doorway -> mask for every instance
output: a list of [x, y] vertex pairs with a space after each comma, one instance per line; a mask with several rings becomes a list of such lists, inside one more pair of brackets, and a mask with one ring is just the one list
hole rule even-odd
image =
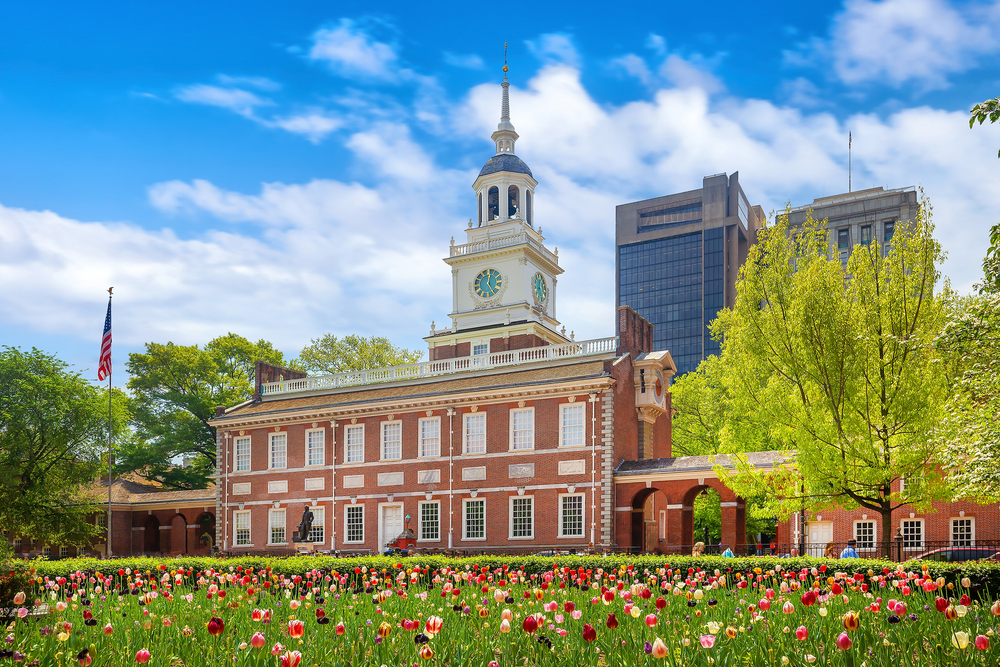
[[380, 553], [385, 549], [387, 543], [395, 540], [403, 531], [403, 506], [400, 502], [399, 504], [385, 504], [381, 505], [379, 527], [379, 544], [378, 548]]
[[833, 522], [829, 521], [816, 521], [808, 523], [808, 528], [806, 550], [806, 555], [814, 557], [822, 557], [827, 544], [833, 540]]

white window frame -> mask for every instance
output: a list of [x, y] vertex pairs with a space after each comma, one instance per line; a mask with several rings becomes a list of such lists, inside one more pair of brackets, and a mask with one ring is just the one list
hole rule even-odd
[[[480, 342], [473, 342], [471, 348], [471, 355], [473, 356], [488, 355], [490, 352], [490, 345], [489, 341], [484, 343]], [[485, 350], [480, 352], [476, 352], [476, 349], [480, 347], [485, 347]]]
[[[366, 513], [364, 504], [345, 504], [344, 544], [363, 544], [365, 541], [365, 532]], [[352, 510], [356, 510], [360, 507], [360, 514], [361, 540], [354, 540], [350, 539], [350, 532], [351, 528], [350, 517]]]
[[[239, 436], [234, 439], [234, 472], [247, 472], [252, 470], [252, 442], [250, 436]], [[241, 445], [246, 445], [245, 462], [245, 467], [241, 467], [241, 458], [240, 449]]]
[[[535, 505], [533, 495], [514, 495], [509, 496], [508, 537], [512, 540], [533, 540], [535, 537], [534, 531]], [[521, 504], [527, 502], [530, 509], [529, 535], [514, 535], [514, 508], [516, 504]]]
[[[233, 531], [234, 547], [253, 547], [252, 538], [252, 518], [250, 510], [233, 511]], [[241, 517], [246, 517], [246, 541], [240, 541], [240, 521]]]
[[[288, 457], [288, 441], [287, 432], [270, 433], [268, 437], [269, 447], [268, 445], [269, 455], [268, 462], [269, 470], [283, 469], [287, 469]], [[274, 465], [275, 454], [274, 445], [276, 439], [284, 439], [284, 465], [278, 466]]]
[[13, 538], [13, 547], [16, 551], [17, 550], [21, 549], [22, 545], [22, 538], [19, 536], [17, 536]]
[[[441, 502], [436, 500], [434, 501], [422, 501], [418, 502], [418, 525], [417, 542], [440, 542], [442, 533], [441, 528]], [[433, 506], [437, 507], [437, 538], [424, 537], [424, 515], [423, 511], [425, 506]]]
[[306, 541], [315, 544], [325, 544], [326, 540], [325, 527], [325, 506], [318, 505], [308, 508], [312, 511], [314, 518]]
[[[283, 545], [288, 544], [287, 517], [285, 508], [268, 508], [268, 545]], [[274, 533], [275, 529], [279, 528], [278, 523], [275, 519], [280, 516], [280, 527], [283, 536], [281, 540], [274, 540]]]
[[[487, 537], [486, 528], [486, 498], [463, 498], [462, 505], [462, 541], [486, 541]], [[481, 503], [483, 512], [482, 525], [482, 535], [477, 537], [469, 537], [468, 514], [468, 504]]]
[[[325, 465], [325, 428], [306, 429], [304, 436], [304, 458], [306, 467], [317, 467]], [[310, 445], [310, 436], [318, 433], [320, 442], [319, 441], [318, 462], [313, 462], [312, 457], [312, 453]]]
[[47, 545], [42, 547], [42, 555], [47, 558], [51, 556], [51, 547]]
[[[878, 525], [876, 521], [871, 519], [861, 519], [853, 521], [852, 535], [856, 542], [856, 551], [871, 551], [877, 548], [878, 544]], [[872, 524], [872, 539], [871, 546], [862, 546], [863, 542], [859, 539], [858, 528], [860, 524]]]
[[[509, 417], [509, 451], [530, 451], [534, 449], [534, 435], [535, 431], [534, 424], [534, 407], [528, 407], [526, 408], [514, 408], [510, 410]], [[530, 446], [516, 446], [515, 439], [515, 415], [520, 414], [530, 415], [530, 421], [531, 425], [530, 432]]]
[[[584, 538], [586, 534], [586, 498], [585, 493], [566, 493], [562, 494], [558, 494], [558, 503], [557, 507], [558, 517], [558, 538], [579, 539]], [[580, 534], [568, 534], [565, 532], [564, 513], [564, 501], [568, 498], [580, 498]]]
[[107, 530], [107, 514], [103, 512], [99, 512], [95, 519], [95, 525], [99, 528], [105, 531]]
[[[559, 411], [559, 448], [580, 448], [586, 446], [586, 405], [583, 403], [575, 403], [569, 403], [561, 404]], [[579, 444], [566, 442], [566, 413], [571, 410], [579, 410], [581, 413], [580, 424], [581, 432]]]
[[[344, 434], [344, 464], [347, 465], [361, 463], [365, 462], [365, 424], [351, 424], [345, 425]], [[356, 453], [360, 447], [360, 459], [352, 460], [351, 453], [353, 447]], [[351, 443], [351, 433], [360, 434], [360, 442]]]
[[[439, 417], [426, 417], [418, 419], [418, 458], [438, 458], [441, 454], [441, 418]], [[437, 452], [433, 454], [425, 453], [425, 445], [424, 426], [431, 423], [436, 423], [437, 435]]]
[[[487, 437], [488, 433], [487, 428], [487, 416], [485, 412], [470, 413], [463, 414], [463, 454], [485, 454], [487, 451]], [[482, 419], [482, 451], [469, 451], [469, 421]]]
[[661, 509], [659, 512], [659, 523], [658, 527], [659, 533], [659, 539], [665, 541], [666, 539], [666, 534], [667, 514], [666, 510]]
[[59, 558], [68, 558], [69, 554], [69, 549], [68, 545], [61, 545], [59, 549]]
[[[906, 551], [923, 551], [926, 539], [925, 530], [925, 523], [923, 518], [905, 518], [900, 520], [900, 534], [904, 536], [903, 545], [903, 549]], [[905, 536], [904, 525], [908, 522], [914, 522], [919, 524], [920, 528], [920, 540], [918, 544], [910, 546], [906, 546], [907, 541]]]
[[[976, 524], [975, 517], [966, 516], [964, 517], [959, 516], [957, 517], [950, 517], [949, 524], [949, 545], [953, 547], [957, 546], [961, 547], [970, 546], [975, 546], [976, 538]], [[957, 521], [970, 521], [970, 545], [956, 545], [954, 531], [954, 526]]]
[[[384, 421], [380, 423], [380, 461], [397, 461], [402, 460], [402, 420], [393, 420], [391, 421]], [[387, 442], [386, 437], [387, 428], [396, 426], [399, 430], [398, 447], [398, 456], [391, 457], [387, 456], [386, 451]]]

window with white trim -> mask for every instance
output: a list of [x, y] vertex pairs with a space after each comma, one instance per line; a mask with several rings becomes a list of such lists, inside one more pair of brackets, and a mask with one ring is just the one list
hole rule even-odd
[[401, 459], [401, 421], [394, 421], [381, 423], [381, 460], [397, 460]]
[[468, 540], [485, 540], [485, 499], [463, 499], [463, 539]]
[[510, 537], [513, 539], [533, 539], [533, 496], [528, 496], [522, 497], [513, 495], [510, 499]]
[[269, 435], [270, 465], [270, 469], [282, 469], [287, 467], [287, 433], [274, 433]]
[[364, 505], [345, 505], [346, 543], [364, 543]]
[[360, 425], [351, 425], [345, 427], [345, 463], [359, 463], [364, 462], [364, 424]]
[[469, 454], [486, 453], [486, 413], [470, 413], [464, 415], [464, 453]]
[[854, 522], [854, 538], [856, 541], [856, 546], [857, 550], [871, 550], [875, 548], [876, 534], [875, 521], [869, 520], [859, 520]]
[[285, 509], [269, 509], [269, 544], [282, 544], [286, 542], [286, 532]]
[[419, 541], [440, 541], [440, 501], [419, 502]]
[[559, 520], [559, 537], [582, 537], [584, 534], [584, 494], [568, 494], [559, 496], [560, 507]]
[[60, 551], [59, 553], [60, 557], [64, 558], [68, 557], [69, 553], [69, 549], [67, 545], [64, 545], [60, 546]]
[[42, 550], [42, 553], [44, 557], [50, 557], [51, 555], [51, 547], [49, 546], [44, 546]]
[[436, 457], [440, 456], [440, 445], [441, 441], [440, 436], [440, 417], [433, 417], [429, 418], [421, 418], [418, 423], [419, 435], [419, 457]]
[[484, 355], [489, 353], [489, 343], [483, 344], [477, 344], [473, 345], [472, 352], [472, 356]]
[[107, 527], [107, 515], [103, 513], [99, 513], [96, 518], [96, 523], [97, 527], [101, 529], [106, 531]]
[[950, 519], [950, 543], [953, 547], [957, 546], [968, 547], [974, 546], [975, 542], [974, 527], [975, 529], [974, 518], [970, 517], [951, 518]]
[[19, 536], [14, 538], [13, 542], [13, 546], [15, 550], [20, 550], [22, 546], [22, 538]]
[[534, 408], [511, 409], [510, 430], [510, 450], [529, 450], [534, 448]]
[[251, 437], [240, 437], [235, 439], [235, 471], [240, 472], [251, 470]]
[[251, 513], [248, 509], [244, 511], [238, 511], [234, 512], [234, 522], [235, 546], [252, 546], [251, 539]]
[[321, 466], [325, 464], [325, 429], [306, 430], [306, 466]]
[[901, 533], [903, 537], [903, 548], [910, 550], [923, 550], [923, 519], [903, 519], [901, 522]]
[[313, 514], [313, 519], [307, 539], [308, 542], [319, 544], [325, 543], [325, 507], [321, 506], [314, 506], [309, 508]]
[[559, 446], [564, 447], [579, 447], [585, 445], [584, 421], [585, 415], [585, 405], [581, 403], [563, 404], [560, 409], [560, 439]]
[[659, 510], [659, 540], [666, 540], [666, 510]]

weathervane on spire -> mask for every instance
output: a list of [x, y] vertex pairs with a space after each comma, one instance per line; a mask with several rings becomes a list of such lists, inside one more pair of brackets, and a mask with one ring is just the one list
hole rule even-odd
[[504, 47], [505, 51], [504, 52], [504, 65], [503, 67], [504, 77], [506, 81], [507, 76], [506, 76], [509, 69], [507, 63], [507, 52], [508, 44], [509, 43], [505, 42]]

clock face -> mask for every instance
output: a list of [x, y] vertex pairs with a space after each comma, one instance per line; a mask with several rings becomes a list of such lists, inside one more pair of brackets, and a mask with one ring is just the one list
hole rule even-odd
[[539, 304], [545, 303], [547, 296], [548, 289], [544, 277], [540, 272], [536, 272], [532, 280], [532, 289], [535, 301]]
[[664, 384], [663, 378], [661, 373], [658, 369], [655, 374], [654, 389], [657, 402], [661, 400], [663, 396]]
[[477, 275], [474, 281], [474, 287], [477, 294], [481, 297], [486, 298], [490, 298], [496, 295], [503, 285], [503, 278], [499, 271], [491, 268], [482, 271]]

